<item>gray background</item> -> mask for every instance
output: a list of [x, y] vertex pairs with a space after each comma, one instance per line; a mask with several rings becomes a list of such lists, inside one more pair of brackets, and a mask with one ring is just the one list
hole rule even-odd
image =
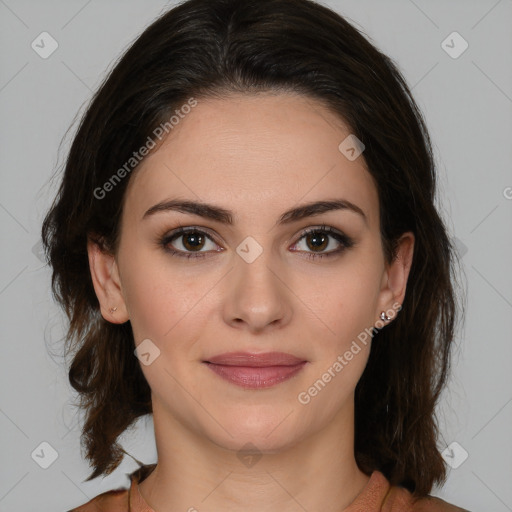
[[[512, 0], [448, 1], [405, 0], [383, 1], [332, 0], [324, 3], [347, 17], [399, 64], [425, 116], [434, 142], [441, 190], [441, 211], [460, 250], [468, 283], [466, 328], [459, 330], [452, 378], [439, 409], [441, 424], [441, 449], [455, 441], [461, 446], [449, 454], [458, 463], [466, 450], [469, 458], [450, 472], [446, 485], [433, 494], [474, 511], [512, 512], [512, 378], [511, 374], [512, 262], [512, 115]], [[161, 0], [142, 1], [58, 0], [52, 1], [0, 0], [1, 69], [0, 74], [0, 123], [1, 157], [0, 227], [3, 241], [0, 275], [0, 302], [2, 337], [0, 420], [1, 438], [0, 511], [62, 511], [85, 502], [104, 491], [129, 484], [126, 474], [138, 466], [128, 457], [116, 472], [105, 478], [83, 484], [90, 471], [79, 449], [79, 417], [70, 403], [75, 396], [69, 385], [60, 351], [65, 317], [51, 299], [48, 268], [43, 265], [38, 244], [41, 220], [57, 187], [47, 183], [68, 149], [69, 135], [58, 149], [65, 132], [119, 54], [161, 11], [172, 5]], [[156, 460], [151, 418], [145, 418], [123, 436], [124, 447], [145, 464]], [[56, 52], [43, 60], [30, 45], [45, 30], [59, 43]], [[470, 44], [457, 59], [449, 56], [440, 44], [455, 30]], [[39, 465], [50, 462], [51, 451], [40, 444], [48, 442], [59, 456], [46, 470]], [[447, 43], [459, 50], [461, 40]]]

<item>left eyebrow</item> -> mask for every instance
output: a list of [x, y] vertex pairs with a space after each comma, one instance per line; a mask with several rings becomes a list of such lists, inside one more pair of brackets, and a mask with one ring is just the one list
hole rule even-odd
[[[177, 211], [203, 217], [229, 225], [233, 225], [233, 212], [215, 205], [206, 203], [187, 200], [177, 200], [174, 199], [161, 202], [149, 208], [143, 215], [142, 220], [160, 212]], [[283, 213], [278, 220], [277, 224], [281, 225], [293, 223], [305, 218], [322, 214], [331, 211], [342, 210], [354, 212], [361, 216], [368, 226], [368, 221], [364, 212], [360, 207], [349, 201], [344, 199], [336, 199], [312, 202], [304, 204], [289, 210]]]

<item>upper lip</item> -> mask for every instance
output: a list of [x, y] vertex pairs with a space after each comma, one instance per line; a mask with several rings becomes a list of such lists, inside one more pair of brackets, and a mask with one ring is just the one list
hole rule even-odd
[[306, 361], [287, 353], [279, 352], [256, 353], [240, 352], [231, 352], [222, 354], [212, 357], [205, 361], [215, 364], [231, 366], [259, 367], [278, 366], [293, 366]]

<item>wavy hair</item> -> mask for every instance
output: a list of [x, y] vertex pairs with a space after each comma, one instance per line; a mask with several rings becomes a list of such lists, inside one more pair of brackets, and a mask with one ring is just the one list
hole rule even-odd
[[451, 348], [458, 311], [454, 266], [458, 256], [436, 207], [436, 174], [432, 148], [425, 122], [398, 67], [346, 19], [326, 7], [309, 0], [188, 0], [163, 13], [141, 34], [113, 66], [88, 105], [73, 138], [65, 163], [61, 185], [41, 227], [46, 258], [52, 269], [52, 292], [70, 320], [65, 347], [74, 354], [69, 368], [69, 382], [79, 394], [80, 408], [86, 413], [80, 440], [94, 471], [87, 480], [113, 472], [125, 454], [117, 438], [141, 416], [152, 413], [150, 388], [133, 353], [135, 346], [130, 321], [117, 326], [102, 319], [90, 274], [87, 250], [88, 237], [106, 251], [116, 254], [125, 189], [138, 167], [112, 187], [106, 200], [98, 199], [98, 190], [142, 147], [158, 127], [191, 98], [228, 97], [230, 93], [295, 92], [322, 103], [341, 118], [365, 145], [364, 159], [377, 187], [380, 213], [380, 231], [386, 262], [392, 262], [400, 235], [411, 230], [416, 239], [406, 295], [399, 316], [376, 334], [368, 362], [355, 391], [355, 458], [361, 470], [368, 474], [379, 469], [393, 485], [402, 485], [421, 498], [446, 479], [446, 469], [437, 444], [439, 434], [435, 410], [449, 373]]

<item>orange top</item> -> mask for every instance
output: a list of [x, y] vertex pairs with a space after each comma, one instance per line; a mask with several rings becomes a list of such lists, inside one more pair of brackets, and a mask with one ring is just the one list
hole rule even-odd
[[[350, 505], [341, 512], [468, 512], [468, 511], [447, 503], [439, 498], [429, 497], [414, 501], [410, 492], [403, 488], [395, 486], [391, 487], [385, 476], [380, 471], [373, 471], [369, 481], [362, 491]], [[157, 465], [153, 464], [141, 467], [130, 475], [131, 484], [129, 489], [120, 489], [106, 492], [99, 495], [87, 503], [68, 512], [155, 512], [144, 500], [139, 492], [137, 484], [145, 479]]]

